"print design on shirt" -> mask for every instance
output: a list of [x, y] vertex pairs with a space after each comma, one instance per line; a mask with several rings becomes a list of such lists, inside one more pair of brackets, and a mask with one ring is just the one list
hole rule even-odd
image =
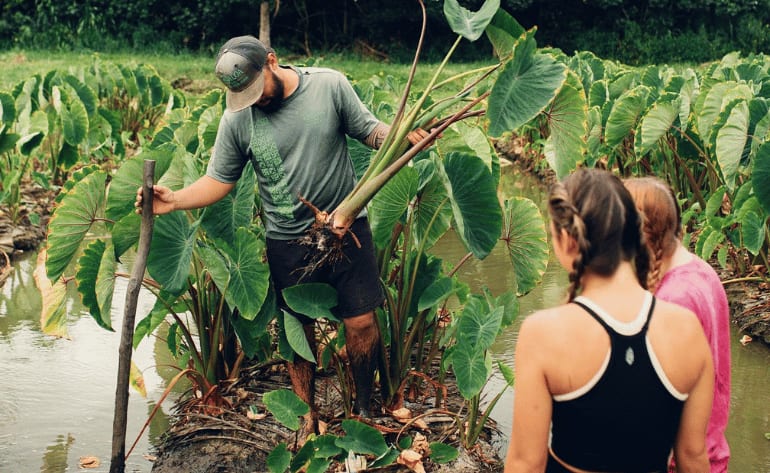
[[269, 122], [266, 117], [262, 116], [255, 120], [250, 145], [253, 154], [261, 172], [267, 181], [265, 192], [272, 197], [275, 208], [274, 213], [285, 220], [294, 220], [293, 210], [294, 204], [291, 198], [286, 180], [281, 158], [276, 145], [270, 134], [269, 128]]
[[632, 348], [628, 346], [628, 348], [625, 355], [625, 359], [626, 363], [630, 366], [634, 363], [634, 352]]

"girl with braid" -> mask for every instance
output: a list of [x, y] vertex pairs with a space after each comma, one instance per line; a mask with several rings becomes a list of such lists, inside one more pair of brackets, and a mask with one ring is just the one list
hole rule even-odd
[[515, 386], [512, 433], [505, 468], [505, 472], [666, 472], [672, 453], [681, 473], [709, 471], [705, 440], [713, 390], [713, 369], [708, 345], [698, 320], [690, 310], [657, 299], [646, 289], [650, 260], [641, 233], [641, 218], [631, 196], [619, 178], [606, 171], [580, 169], [553, 187], [549, 199], [553, 249], [561, 265], [571, 273], [568, 303], [530, 315], [521, 326], [515, 354]]
[[669, 185], [653, 176], [625, 180], [625, 184], [643, 215], [645, 238], [652, 257], [651, 268], [647, 281], [649, 289], [660, 299], [674, 303], [689, 309], [696, 314], [704, 330], [712, 355], [715, 375], [713, 404], [707, 434], [707, 445], [712, 473], [726, 473], [730, 452], [725, 433], [728, 420], [730, 396], [730, 350], [729, 307], [725, 291], [718, 275], [710, 265], [689, 251], [682, 244], [682, 226], [680, 210], [675, 194]]

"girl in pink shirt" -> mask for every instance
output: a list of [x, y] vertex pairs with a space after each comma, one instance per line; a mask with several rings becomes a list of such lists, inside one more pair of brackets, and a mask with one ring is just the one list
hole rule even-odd
[[694, 312], [702, 325], [712, 353], [715, 378], [712, 410], [707, 433], [707, 444], [712, 473], [726, 473], [730, 452], [725, 433], [728, 420], [730, 396], [730, 352], [729, 307], [725, 291], [717, 274], [710, 265], [689, 251], [681, 244], [682, 234], [682, 225], [680, 212], [676, 197], [671, 188], [661, 180], [653, 177], [627, 179], [625, 183], [644, 217], [644, 233], [651, 256], [651, 269], [648, 274], [648, 287], [659, 298], [682, 306]]

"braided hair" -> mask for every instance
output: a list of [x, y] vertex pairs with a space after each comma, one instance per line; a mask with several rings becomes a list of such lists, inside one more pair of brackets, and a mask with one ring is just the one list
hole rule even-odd
[[618, 177], [607, 171], [596, 169], [579, 169], [564, 180], [555, 184], [551, 190], [549, 200], [549, 213], [556, 230], [563, 230], [577, 242], [578, 252], [569, 275], [569, 301], [574, 300], [581, 288], [581, 279], [587, 270], [602, 276], [611, 276], [622, 261], [634, 261], [637, 279], [642, 287], [647, 288], [649, 265], [649, 254], [642, 235], [642, 220], [631, 196]]
[[643, 231], [651, 258], [651, 268], [648, 278], [648, 287], [654, 291], [662, 279], [661, 269], [663, 261], [674, 253], [680, 242], [683, 234], [680, 209], [673, 189], [663, 181], [655, 177], [648, 176], [628, 179], [623, 182], [634, 199], [643, 219]]

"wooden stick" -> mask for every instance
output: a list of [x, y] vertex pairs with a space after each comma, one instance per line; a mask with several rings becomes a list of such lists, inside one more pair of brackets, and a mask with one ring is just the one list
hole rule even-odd
[[151, 243], [154, 219], [153, 210], [153, 192], [155, 160], [145, 160], [143, 170], [143, 186], [142, 215], [137, 253], [135, 261], [127, 287], [125, 307], [119, 351], [119, 359], [114, 416], [110, 473], [123, 473], [125, 469], [125, 447], [129, 390], [129, 380], [133, 343], [135, 318], [139, 292], [146, 267], [146, 263]]

